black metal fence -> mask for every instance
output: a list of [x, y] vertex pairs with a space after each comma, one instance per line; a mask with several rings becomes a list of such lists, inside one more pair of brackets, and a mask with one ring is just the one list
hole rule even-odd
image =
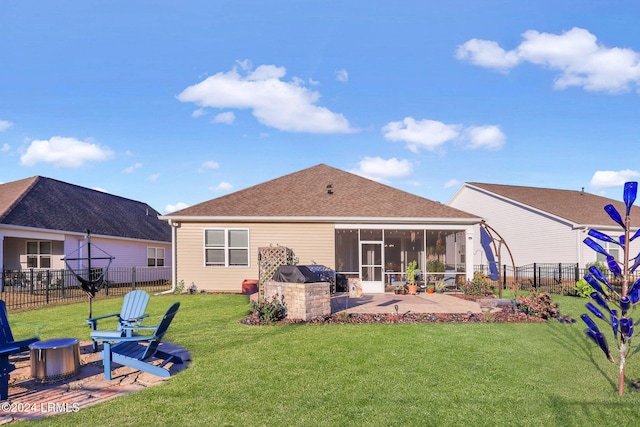
[[[87, 293], [83, 291], [77, 278], [71, 270], [29, 269], [25, 270], [3, 270], [0, 285], [0, 299], [4, 300], [8, 309], [16, 309], [60, 303], [80, 301], [87, 298]], [[96, 298], [111, 296], [123, 295], [134, 289], [142, 289], [152, 292], [159, 292], [171, 289], [171, 267], [111, 267], [105, 274], [104, 283]], [[76, 271], [81, 277], [89, 278], [89, 270]], [[103, 272], [99, 269], [91, 272], [91, 278]]]
[[[504, 290], [516, 284], [519, 290], [529, 291], [533, 289], [561, 295], [576, 295], [576, 282], [580, 280], [588, 272], [588, 268], [581, 268], [578, 264], [546, 263], [536, 263], [514, 268], [506, 265], [501, 266], [500, 271], [501, 280], [492, 282], [495, 287], [502, 286]], [[614, 287], [621, 288], [620, 280], [616, 278], [607, 269], [603, 273]], [[473, 272], [480, 272], [488, 276], [489, 274], [489, 266], [485, 265], [476, 265]], [[631, 279], [635, 281], [640, 275], [635, 275]]]

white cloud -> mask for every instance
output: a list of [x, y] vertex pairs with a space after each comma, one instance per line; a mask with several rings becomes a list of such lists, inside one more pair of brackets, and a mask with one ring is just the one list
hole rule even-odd
[[9, 144], [5, 143], [4, 143], [1, 148], [0, 151], [4, 152], [8, 152], [10, 149], [11, 148]]
[[101, 187], [94, 187], [91, 189], [105, 193], [109, 193], [110, 192], [105, 189]]
[[32, 166], [38, 163], [50, 163], [56, 167], [67, 168], [72, 168], [79, 167], [87, 162], [94, 161], [103, 161], [113, 157], [113, 151], [106, 147], [100, 146], [92, 142], [83, 141], [73, 138], [55, 136], [47, 140], [33, 140], [28, 147], [26, 151], [21, 157], [21, 164], [25, 166]]
[[495, 150], [502, 148], [506, 141], [506, 137], [499, 127], [494, 125], [488, 125], [484, 126], [471, 126], [465, 129], [464, 134], [465, 137], [468, 141], [467, 147], [471, 149], [486, 148], [486, 149]]
[[177, 96], [178, 101], [193, 103], [201, 107], [250, 109], [258, 121], [264, 125], [289, 132], [330, 133], [351, 133], [356, 131], [342, 114], [335, 113], [324, 107], [316, 105], [320, 97], [319, 93], [303, 86], [303, 82], [296, 78], [289, 82], [281, 80], [286, 74], [285, 68], [272, 65], [260, 65], [252, 72], [249, 61], [237, 62], [245, 75], [241, 75], [237, 66], [227, 72], [220, 72], [198, 83], [188, 87]]
[[219, 163], [215, 161], [206, 161], [202, 163], [202, 167], [208, 169], [218, 169], [219, 167]]
[[9, 121], [4, 120], [0, 120], [0, 132], [6, 131], [8, 129], [13, 126], [13, 123]]
[[638, 87], [640, 83], [640, 53], [628, 48], [609, 48], [598, 42], [596, 36], [584, 29], [575, 27], [559, 35], [529, 30], [522, 34], [524, 41], [514, 50], [506, 51], [493, 41], [473, 39], [457, 47], [456, 56], [460, 59], [467, 60], [473, 64], [505, 72], [524, 61], [561, 72], [554, 81], [554, 88], [563, 89], [572, 86], [580, 86], [589, 91], [600, 91], [612, 93], [627, 91], [633, 86]]
[[502, 72], [506, 72], [519, 63], [520, 59], [515, 52], [507, 52], [502, 48], [496, 42], [492, 41], [476, 39], [472, 39], [457, 47], [456, 54], [457, 59], [467, 60], [473, 64], [488, 68], [492, 68]]
[[343, 83], [347, 83], [349, 78], [349, 76], [347, 70], [343, 69], [342, 69], [335, 71], [334, 75], [336, 80]]
[[227, 182], [223, 181], [218, 184], [218, 185], [210, 187], [209, 190], [216, 192], [223, 191], [228, 191], [232, 189], [233, 185]]
[[186, 208], [190, 206], [182, 202], [179, 202], [175, 204], [176, 205], [170, 204], [166, 205], [164, 209], [164, 213], [167, 214], [180, 210], [181, 210]]
[[462, 126], [457, 124], [450, 125], [437, 121], [425, 119], [417, 121], [411, 117], [407, 117], [401, 121], [390, 122], [382, 128], [384, 138], [391, 141], [399, 141], [406, 142], [409, 149], [414, 152], [418, 152], [418, 148], [424, 148], [428, 150], [434, 150], [446, 142], [457, 138], [462, 130]]
[[352, 172], [364, 177], [378, 181], [387, 182], [388, 179], [393, 178], [403, 178], [409, 176], [413, 170], [413, 164], [407, 160], [400, 160], [396, 158], [385, 159], [378, 157], [366, 157], [358, 163], [358, 168]]
[[202, 108], [197, 109], [192, 112], [192, 117], [194, 118], [198, 118], [206, 114], [207, 114], [206, 110]]
[[235, 121], [235, 114], [232, 112], [224, 112], [215, 116], [211, 121], [212, 123], [216, 123], [231, 124]]
[[460, 124], [446, 124], [442, 122], [427, 119], [417, 120], [411, 117], [407, 117], [401, 121], [390, 122], [381, 129], [385, 139], [397, 142], [405, 142], [409, 150], [416, 153], [422, 148], [433, 151], [447, 143], [456, 140], [466, 141], [466, 147], [472, 149], [484, 148], [489, 149], [499, 149], [505, 144], [506, 138], [498, 126], [492, 125], [466, 127]]
[[590, 185], [597, 188], [602, 188], [623, 186], [625, 182], [637, 180], [640, 176], [640, 172], [627, 169], [626, 170], [616, 171], [596, 171], [591, 179]]
[[138, 162], [122, 170], [122, 173], [126, 174], [130, 174], [134, 172], [136, 170], [141, 168], [142, 167], [142, 163]]
[[160, 175], [159, 173], [154, 173], [156, 174], [149, 175], [147, 178], [148, 181], [151, 182], [155, 182], [159, 179]]
[[444, 183], [444, 188], [449, 188], [456, 187], [460, 185], [460, 182], [456, 179], [450, 179]]

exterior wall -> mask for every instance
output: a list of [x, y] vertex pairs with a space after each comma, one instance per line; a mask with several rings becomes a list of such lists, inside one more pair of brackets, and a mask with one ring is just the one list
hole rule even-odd
[[[502, 200], [488, 194], [464, 187], [448, 205], [485, 218], [487, 224], [500, 234], [511, 251], [513, 255], [515, 265], [520, 266], [535, 263], [579, 263], [584, 260], [580, 259], [583, 236], [582, 230], [573, 229], [572, 224], [562, 221], [529, 208]], [[474, 264], [486, 264], [486, 258], [482, 249], [480, 239], [476, 238], [474, 242]], [[502, 244], [501, 257], [501, 264], [511, 264], [508, 252]], [[475, 226], [475, 234], [479, 237], [479, 226]]]
[[327, 315], [331, 315], [330, 290], [330, 286], [328, 282], [308, 283], [288, 283], [269, 281], [265, 283], [264, 296], [268, 300], [274, 295], [281, 295], [286, 305], [287, 311], [286, 317], [290, 319], [297, 319], [307, 321], [316, 317]]
[[[176, 274], [178, 282], [183, 281], [186, 287], [195, 284], [198, 289], [216, 292], [241, 292], [243, 279], [258, 279], [258, 248], [273, 245], [285, 246], [293, 250], [301, 265], [316, 263], [335, 269], [334, 225], [327, 223], [196, 223], [182, 222], [176, 230], [177, 269]], [[204, 257], [204, 230], [209, 228], [240, 229], [249, 229], [249, 267], [206, 267]]]
[[[26, 241], [31, 240], [47, 240], [52, 241], [51, 269], [65, 269], [65, 264], [62, 258], [71, 254], [78, 250], [87, 241], [82, 236], [71, 234], [65, 234], [42, 231], [36, 231], [22, 230], [18, 231], [10, 230], [2, 234], [2, 253], [3, 269], [26, 269]], [[117, 267], [147, 267], [147, 247], [163, 247], [165, 251], [165, 266], [171, 266], [171, 242], [147, 242], [128, 239], [104, 238], [92, 236], [92, 243], [115, 258], [110, 266]], [[92, 257], [104, 256], [104, 253], [97, 249], [92, 253]], [[93, 264], [97, 267], [106, 265], [107, 261], [97, 261]], [[87, 253], [74, 253], [75, 258], [86, 257]], [[77, 261], [71, 266], [75, 268], [81, 261]]]

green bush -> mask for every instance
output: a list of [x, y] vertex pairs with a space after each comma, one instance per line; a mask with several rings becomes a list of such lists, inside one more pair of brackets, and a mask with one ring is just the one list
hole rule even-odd
[[250, 302], [250, 314], [247, 319], [247, 323], [255, 324], [260, 323], [270, 323], [280, 321], [286, 317], [286, 305], [284, 301], [284, 298], [274, 294], [270, 301], [265, 298]]
[[595, 290], [585, 279], [579, 279], [581, 280], [577, 281], [574, 289], [577, 296], [584, 298], [589, 298], [592, 292], [596, 291]]
[[485, 275], [480, 272], [475, 272], [473, 280], [468, 280], [460, 286], [461, 289], [464, 294], [474, 296], [484, 296], [493, 295], [493, 289], [489, 281]]

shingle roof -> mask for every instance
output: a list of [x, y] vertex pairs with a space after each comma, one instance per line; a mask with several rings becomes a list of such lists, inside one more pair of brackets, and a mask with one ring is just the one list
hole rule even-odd
[[[293, 173], [172, 213], [166, 217], [287, 217], [380, 218], [453, 218], [474, 221], [478, 217], [454, 208], [391, 187], [323, 164], [318, 165]], [[333, 194], [329, 194], [328, 184], [330, 189]]]
[[[624, 218], [626, 208], [623, 201], [611, 199], [581, 191], [530, 187], [492, 184], [470, 182], [466, 185], [484, 190], [522, 204], [564, 219], [577, 225], [593, 225], [616, 226], [604, 209], [606, 204], [613, 204]], [[636, 227], [640, 226], [640, 208], [633, 206], [631, 213], [631, 226]]]
[[0, 224], [20, 226], [51, 230], [83, 233], [91, 229], [91, 234], [166, 242], [171, 241], [171, 232], [168, 223], [157, 218], [159, 213], [144, 203], [48, 178], [37, 176], [0, 185]]

